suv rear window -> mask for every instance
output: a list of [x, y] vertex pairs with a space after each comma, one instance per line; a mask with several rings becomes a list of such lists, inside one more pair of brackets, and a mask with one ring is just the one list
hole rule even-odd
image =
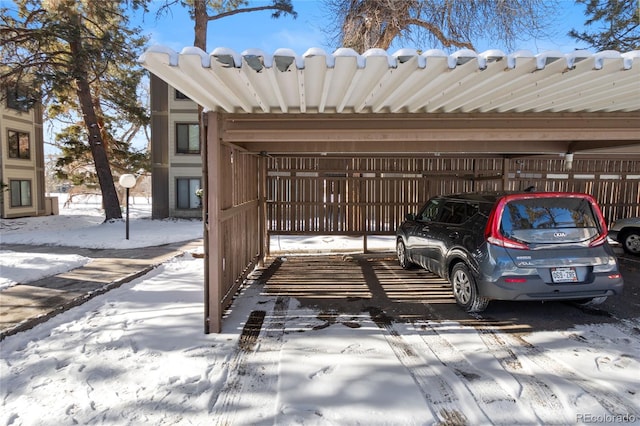
[[[555, 197], [549, 198], [538, 197], [512, 200], [505, 206], [501, 218], [501, 233], [507, 237], [527, 242], [558, 242], [559, 234], [565, 237], [564, 242], [589, 240], [598, 234], [598, 221], [589, 201], [583, 198], [573, 197], [569, 198]], [[550, 231], [558, 230], [563, 232], [544, 232], [545, 230]]]

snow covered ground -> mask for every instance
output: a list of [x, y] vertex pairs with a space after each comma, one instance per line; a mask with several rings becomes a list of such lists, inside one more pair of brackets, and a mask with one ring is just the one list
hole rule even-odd
[[[146, 275], [57, 316], [35, 328], [6, 338], [1, 343], [0, 380], [0, 425], [143, 425], [277, 424], [330, 425], [640, 424], [640, 318], [610, 324], [584, 325], [564, 330], [512, 334], [489, 323], [481, 327], [452, 321], [420, 321], [404, 324], [388, 321], [364, 312], [360, 315], [336, 314], [330, 323], [319, 311], [304, 307], [295, 298], [265, 295], [257, 282], [245, 287], [225, 319], [222, 334], [203, 335], [203, 260], [189, 254], [166, 263]], [[148, 205], [136, 204], [132, 216], [130, 242], [124, 240], [124, 223], [103, 224], [98, 206], [86, 205], [61, 210], [60, 216], [0, 221], [2, 243], [40, 243], [95, 247], [139, 247], [201, 236], [201, 224], [197, 221], [150, 221]], [[38, 269], [39, 276], [49, 273], [46, 265], [75, 267], [84, 260], [57, 256], [52, 246], [51, 256], [31, 259], [1, 252], [1, 282], [25, 282], [31, 278], [15, 269]], [[305, 247], [322, 244], [348, 244], [334, 239], [305, 240]], [[248, 318], [262, 321], [260, 334], [252, 333]]]

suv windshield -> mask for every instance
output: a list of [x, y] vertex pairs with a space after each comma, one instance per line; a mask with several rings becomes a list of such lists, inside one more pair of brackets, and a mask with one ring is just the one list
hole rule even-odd
[[501, 232], [504, 236], [526, 242], [537, 243], [579, 242], [591, 239], [598, 235], [598, 222], [588, 200], [576, 197], [570, 198], [555, 197], [551, 198], [538, 197], [512, 200], [505, 206], [501, 218]]

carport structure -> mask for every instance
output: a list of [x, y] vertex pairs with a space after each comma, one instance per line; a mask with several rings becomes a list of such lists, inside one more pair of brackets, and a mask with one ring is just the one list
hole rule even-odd
[[418, 51], [402, 49], [392, 55], [375, 48], [360, 55], [349, 49], [339, 49], [331, 55], [316, 47], [299, 56], [289, 49], [278, 49], [272, 56], [253, 49], [239, 54], [221, 47], [208, 54], [190, 46], [179, 53], [159, 45], [148, 50], [139, 60], [143, 66], [204, 108], [203, 153], [206, 157], [205, 248], [205, 332], [220, 332], [222, 314], [247, 274], [267, 256], [270, 233], [363, 235], [379, 234], [392, 234], [405, 213], [414, 210], [431, 195], [474, 190], [519, 190], [534, 184], [537, 189], [589, 192], [597, 197], [609, 219], [640, 213], [640, 52], [546, 52], [536, 55], [523, 50], [508, 55], [496, 49], [479, 54], [465, 49], [450, 55], [438, 50]]

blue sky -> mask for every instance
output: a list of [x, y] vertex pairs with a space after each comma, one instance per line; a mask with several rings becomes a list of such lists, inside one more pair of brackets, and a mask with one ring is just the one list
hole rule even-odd
[[[292, 49], [301, 56], [310, 47], [321, 47], [331, 54], [337, 46], [332, 45], [324, 31], [330, 22], [321, 0], [293, 0], [294, 9], [299, 13], [297, 19], [287, 16], [274, 20], [268, 11], [241, 14], [209, 22], [207, 48], [210, 52], [216, 47], [228, 47], [239, 53], [249, 48], [258, 48], [268, 53], [273, 53], [277, 48], [284, 47]], [[179, 52], [184, 46], [193, 46], [193, 24], [184, 8], [177, 6], [172, 7], [170, 14], [157, 20], [154, 13], [162, 2], [158, 0], [151, 5], [152, 12], [146, 15], [143, 22], [139, 23], [151, 37], [150, 44], [163, 44]], [[572, 28], [581, 28], [585, 19], [583, 12], [584, 6], [575, 4], [574, 0], [560, 0], [558, 9], [550, 20], [553, 35], [549, 40], [522, 40], [516, 45], [516, 49], [528, 49], [536, 53], [547, 50], [559, 50], [565, 54], [582, 47], [565, 35]], [[494, 44], [475, 41], [476, 47], [479, 52], [492, 48], [505, 48]], [[401, 47], [409, 47], [427, 50], [434, 46], [403, 46], [391, 47], [390, 54]], [[253, 6], [267, 1], [251, 1]]]
[[[240, 14], [209, 22], [207, 46], [209, 51], [217, 47], [228, 47], [240, 53], [247, 48], [259, 48], [270, 54], [279, 47], [290, 48], [301, 54], [311, 47], [321, 47], [328, 49], [326, 38], [321, 28], [326, 23], [321, 1], [305, 0], [293, 0], [294, 9], [298, 12], [297, 20], [287, 15], [277, 19], [271, 18], [271, 11], [266, 11]], [[156, 21], [154, 13], [148, 13], [141, 25], [151, 37], [150, 44], [162, 44], [179, 51], [184, 47], [193, 45], [193, 24], [185, 8], [174, 6], [169, 15]], [[265, 4], [267, 1], [252, 1], [251, 5]], [[151, 9], [159, 5], [160, 1], [152, 3]]]

